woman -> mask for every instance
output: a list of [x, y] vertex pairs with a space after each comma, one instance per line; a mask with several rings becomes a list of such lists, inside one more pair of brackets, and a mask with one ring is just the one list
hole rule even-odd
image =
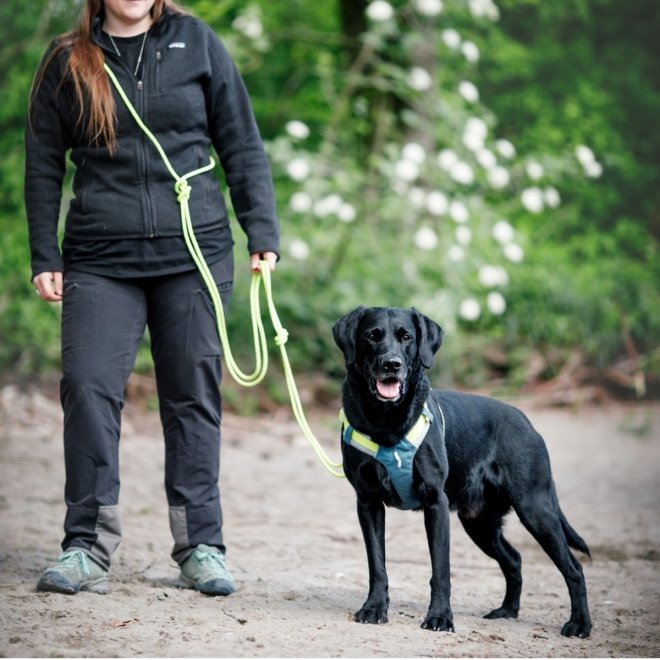
[[[144, 329], [149, 329], [165, 443], [165, 481], [173, 543], [172, 556], [180, 566], [182, 579], [191, 587], [210, 595], [228, 595], [236, 589], [225, 560], [218, 481], [220, 440], [220, 348], [212, 305], [184, 242], [174, 181], [155, 148], [133, 118], [103, 69], [106, 62], [149, 130], [154, 134], [179, 176], [207, 166], [211, 146], [217, 151], [240, 225], [247, 235], [251, 269], [257, 271], [262, 258], [272, 271], [278, 258], [279, 234], [270, 169], [243, 82], [226, 50], [211, 29], [169, 0], [85, 0], [78, 26], [52, 42], [39, 68], [32, 91], [26, 137], [25, 195], [35, 291], [45, 302], [62, 302], [62, 363], [61, 400], [64, 413], [65, 489], [66, 514], [61, 558], [38, 579], [37, 590], [74, 594], [81, 590], [107, 593], [111, 557], [120, 540], [118, 450], [123, 393]], [[232, 241], [226, 207], [214, 176], [208, 170], [190, 178], [190, 212], [197, 240], [216, 282], [225, 308], [229, 301], [233, 280]], [[67, 152], [76, 166], [61, 252], [56, 234]]]

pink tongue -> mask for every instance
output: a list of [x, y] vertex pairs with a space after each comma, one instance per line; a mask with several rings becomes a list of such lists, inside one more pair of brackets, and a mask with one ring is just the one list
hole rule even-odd
[[389, 399], [393, 399], [399, 396], [400, 390], [400, 382], [395, 380], [386, 382], [384, 381], [378, 381], [376, 382], [378, 393], [384, 398]]

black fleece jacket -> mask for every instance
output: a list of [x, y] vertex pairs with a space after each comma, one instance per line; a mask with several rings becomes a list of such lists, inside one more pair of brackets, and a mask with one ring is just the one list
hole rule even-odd
[[[99, 17], [92, 24], [93, 39], [104, 51], [106, 60], [147, 127], [156, 136], [179, 176], [208, 164], [210, 148], [216, 148], [239, 223], [248, 236], [248, 252], [279, 251], [279, 224], [276, 214], [271, 172], [245, 86], [229, 54], [213, 31], [199, 19], [166, 12], [157, 25], [150, 29], [145, 45], [140, 82], [116, 53], [105, 46]], [[46, 68], [31, 107], [25, 134], [26, 152], [25, 195], [33, 273], [63, 270], [57, 232], [67, 151], [74, 165], [73, 194], [66, 217], [65, 232], [68, 241], [181, 236], [180, 213], [172, 178], [150, 140], [141, 132], [113, 87], [117, 116], [118, 150], [112, 156], [107, 148], [89, 143], [84, 130], [86, 114], [80, 123], [70, 80], [64, 77], [67, 54], [62, 51]], [[221, 229], [230, 233], [227, 209], [212, 171], [188, 179], [192, 189], [189, 205], [195, 230]]]

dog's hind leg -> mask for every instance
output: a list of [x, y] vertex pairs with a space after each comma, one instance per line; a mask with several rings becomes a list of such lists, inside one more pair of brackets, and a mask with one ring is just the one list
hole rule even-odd
[[539, 543], [561, 572], [567, 584], [571, 602], [571, 617], [562, 629], [561, 634], [568, 637], [573, 636], [585, 638], [590, 635], [592, 625], [588, 609], [586, 587], [581, 563], [571, 553], [561, 521], [561, 513], [553, 490], [549, 493], [538, 493], [525, 496], [522, 501], [515, 504], [515, 508], [523, 524]]
[[489, 619], [504, 618], [517, 618], [520, 604], [520, 597], [522, 585], [521, 566], [521, 556], [502, 535], [502, 516], [483, 512], [473, 519], [459, 514], [459, 519], [468, 535], [473, 541], [485, 554], [498, 562], [506, 581], [506, 591], [502, 605], [484, 616]]

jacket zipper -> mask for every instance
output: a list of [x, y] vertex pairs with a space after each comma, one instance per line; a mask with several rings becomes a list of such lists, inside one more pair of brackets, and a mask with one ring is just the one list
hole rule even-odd
[[[144, 133], [140, 129], [139, 154], [139, 165], [143, 180], [142, 193], [144, 197], [144, 206], [146, 215], [145, 222], [146, 236], [149, 238], [155, 238], [155, 225], [151, 201], [148, 190], [148, 163], [149, 161], [147, 151], [150, 146]], [[138, 110], [140, 117], [144, 118], [145, 103], [144, 90], [144, 84], [142, 79], [137, 80], [137, 92]], [[141, 75], [144, 76], [144, 70], [149, 60], [145, 56], [143, 68]]]

